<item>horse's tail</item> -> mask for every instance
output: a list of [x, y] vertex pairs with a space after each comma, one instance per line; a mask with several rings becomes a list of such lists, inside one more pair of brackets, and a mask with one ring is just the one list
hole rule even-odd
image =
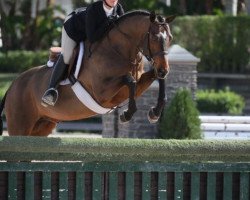
[[2, 119], [3, 111], [5, 103], [7, 92], [6, 92], [0, 104], [0, 135], [4, 134], [3, 133], [3, 120]]

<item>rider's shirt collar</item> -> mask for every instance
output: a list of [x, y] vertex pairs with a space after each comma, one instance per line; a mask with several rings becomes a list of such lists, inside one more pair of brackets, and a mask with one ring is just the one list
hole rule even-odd
[[109, 9], [105, 7], [104, 3], [103, 6], [103, 8], [105, 12], [107, 17], [110, 17], [108, 16], [112, 15], [114, 8]]

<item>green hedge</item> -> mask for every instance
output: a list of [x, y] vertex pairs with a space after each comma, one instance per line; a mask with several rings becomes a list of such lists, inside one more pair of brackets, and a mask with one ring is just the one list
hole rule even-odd
[[10, 137], [0, 137], [0, 160], [17, 161], [23, 160], [27, 161], [31, 160], [44, 161], [82, 161], [89, 162], [94, 161], [101, 162], [105, 161], [118, 162], [129, 162], [133, 161], [138, 162], [142, 161], [147, 162], [153, 161], [164, 162], [208, 162], [212, 161], [229, 162], [240, 161], [238, 162], [250, 161], [250, 141], [239, 141], [235, 140], [225, 141], [189, 140], [161, 140], [139, 139], [109, 139], [105, 138], [97, 139], [71, 138], [57, 138], [35, 137]]
[[173, 43], [176, 43], [184, 47], [202, 60], [198, 65], [198, 72], [212, 72], [235, 73], [241, 73], [250, 72], [250, 54], [249, 50], [250, 46], [250, 16], [240, 16], [236, 17], [228, 16], [194, 16], [196, 17], [187, 16], [185, 17], [179, 17], [172, 23], [172, 33], [174, 37]]
[[24, 71], [32, 67], [43, 65], [47, 62], [49, 54], [48, 51], [35, 52], [29, 51], [10, 51], [6, 53], [1, 53], [0, 51], [0, 72], [3, 73], [10, 73], [8, 72], [15, 73], [19, 73]]
[[189, 90], [185, 89], [179, 89], [176, 93], [174, 97], [171, 101], [169, 106], [164, 110], [163, 117], [161, 118], [160, 125], [160, 136], [161, 138], [170, 139], [200, 139], [202, 138], [200, 126], [199, 112], [196, 107], [195, 103], [192, 98], [191, 93]]
[[221, 90], [217, 91], [213, 90], [201, 90], [197, 91], [197, 106], [199, 111], [205, 113], [230, 114], [237, 115], [242, 114], [242, 112], [245, 106], [244, 98], [240, 95], [236, 94], [236, 93], [229, 90], [230, 89], [224, 89], [226, 90]]

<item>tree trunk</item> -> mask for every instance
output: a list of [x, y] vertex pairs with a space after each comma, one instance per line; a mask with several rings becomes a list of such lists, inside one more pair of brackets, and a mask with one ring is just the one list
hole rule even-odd
[[1, 18], [0, 23], [2, 42], [2, 47], [3, 51], [6, 51], [10, 49], [15, 48], [16, 36], [15, 27], [10, 26], [10, 23], [9, 16], [14, 16], [15, 13], [16, 1], [11, 1], [7, 2], [3, 0], [0, 0], [0, 12]]
[[180, 7], [179, 7], [181, 14], [185, 15], [187, 11], [186, 0], [180, 0]]
[[250, 15], [250, 0], [245, 0], [246, 10], [248, 15]]
[[206, 0], [206, 5], [205, 3], [206, 9], [206, 14], [212, 14], [213, 8], [213, 0]]
[[237, 10], [238, 0], [226, 0], [225, 8], [226, 10], [225, 9], [226, 14], [232, 15], [235, 16], [237, 15]]

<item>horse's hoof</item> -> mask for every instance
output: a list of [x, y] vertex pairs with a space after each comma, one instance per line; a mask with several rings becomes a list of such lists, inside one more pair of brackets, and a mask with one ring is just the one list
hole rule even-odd
[[120, 124], [125, 124], [129, 122], [130, 121], [126, 119], [124, 112], [120, 115]]
[[148, 115], [148, 121], [152, 124], [158, 122], [159, 118], [159, 116], [157, 116], [154, 114], [153, 107], [149, 110], [147, 117]]

